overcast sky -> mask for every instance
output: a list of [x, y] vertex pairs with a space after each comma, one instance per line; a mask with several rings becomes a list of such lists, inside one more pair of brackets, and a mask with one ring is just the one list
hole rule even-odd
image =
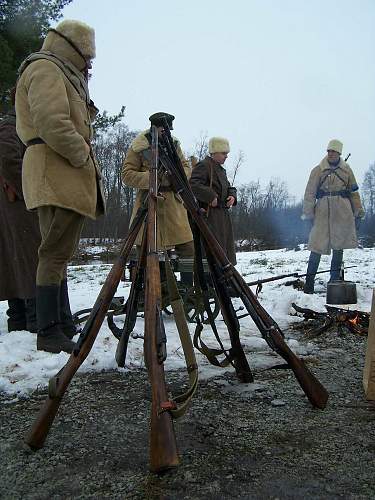
[[375, 0], [188, 0], [137, 1], [107, 0], [75, 0], [63, 10], [64, 18], [79, 19], [93, 26], [96, 31], [97, 56], [90, 85], [92, 97], [99, 108], [114, 114], [126, 105], [125, 121], [131, 129], [140, 130], [148, 127], [148, 116], [157, 111], [166, 111], [176, 115], [174, 134], [181, 140], [184, 151], [191, 151], [202, 133], [228, 137], [232, 150], [226, 164], [229, 168], [241, 149], [245, 155], [245, 161], [236, 180], [237, 184], [259, 179], [264, 185], [274, 176], [286, 181], [290, 192], [298, 200], [302, 197], [309, 173], [324, 155], [329, 138], [339, 138], [344, 144], [344, 154], [351, 153], [350, 163], [360, 184], [367, 168], [375, 159]]

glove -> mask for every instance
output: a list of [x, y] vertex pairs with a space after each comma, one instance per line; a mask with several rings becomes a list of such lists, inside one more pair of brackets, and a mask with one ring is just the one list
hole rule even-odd
[[362, 221], [361, 217], [356, 217], [355, 220], [355, 227], [357, 231], [358, 231], [362, 222]]

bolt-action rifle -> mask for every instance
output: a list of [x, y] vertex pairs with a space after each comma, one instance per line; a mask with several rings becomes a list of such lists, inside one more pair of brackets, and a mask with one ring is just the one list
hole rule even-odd
[[315, 406], [322, 409], [326, 406], [328, 395], [327, 391], [299, 358], [293, 353], [284, 340], [284, 336], [279, 326], [261, 305], [242, 277], [229, 260], [208, 225], [187, 180], [182, 164], [179, 158], [171, 136], [167, 121], [164, 119], [164, 134], [161, 140], [160, 162], [166, 170], [174, 189], [181, 197], [192, 219], [198, 227], [204, 241], [206, 250], [215, 264], [217, 271], [221, 276], [221, 281], [232, 287], [240, 298], [268, 345], [286, 360], [311, 403]]
[[147, 224], [147, 249], [145, 279], [145, 315], [144, 348], [145, 360], [149, 375], [152, 393], [151, 425], [150, 434], [150, 470], [158, 472], [178, 465], [179, 461], [176, 440], [170, 410], [173, 403], [169, 401], [166, 387], [163, 364], [166, 358], [166, 341], [161, 308], [161, 292], [159, 258], [157, 250], [157, 215], [156, 210], [157, 206], [158, 186], [157, 176], [158, 168], [158, 130], [153, 124], [151, 130], [152, 138], [151, 149], [152, 153], [150, 171]]
[[131, 226], [127, 237], [121, 248], [120, 252], [108, 275], [88, 318], [74, 350], [65, 366], [49, 381], [49, 385], [48, 396], [39, 413], [30, 431], [25, 438], [25, 442], [31, 449], [35, 450], [43, 447], [44, 443], [61, 403], [63, 397], [68, 388], [73, 377], [88, 355], [93, 345], [102, 324], [105, 318], [106, 314], [124, 271], [129, 255], [141, 226], [145, 219], [147, 210], [145, 206], [142, 206]]
[[[253, 286], [258, 285], [258, 289], [260, 286], [260, 290], [262, 284], [274, 281], [277, 281], [282, 279], [291, 277], [300, 278], [318, 274], [326, 273], [334, 271], [341, 271], [352, 268], [357, 267], [357, 266], [352, 265], [354, 266], [349, 266], [335, 270], [330, 270], [332, 269], [321, 271], [319, 271], [315, 273], [311, 273], [299, 274], [297, 272], [288, 274], [280, 275], [272, 277], [262, 279], [250, 282], [245, 282], [249, 286]], [[260, 291], [259, 289], [258, 292]]]

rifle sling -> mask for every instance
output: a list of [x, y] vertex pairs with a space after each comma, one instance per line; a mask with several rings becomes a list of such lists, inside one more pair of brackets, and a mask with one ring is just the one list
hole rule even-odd
[[197, 388], [198, 382], [198, 368], [189, 329], [187, 323], [181, 296], [179, 292], [174, 273], [173, 273], [167, 253], [165, 251], [165, 262], [166, 276], [169, 299], [174, 316], [185, 358], [186, 365], [188, 373], [190, 386], [188, 390], [182, 394], [174, 398], [174, 402], [178, 404], [177, 408], [173, 408], [169, 410], [173, 418], [176, 419], [184, 415]]
[[[204, 305], [210, 324], [212, 330], [221, 349], [217, 349], [209, 348], [202, 340], [201, 336], [203, 329], [203, 319], [199, 318], [199, 313], [196, 318], [197, 326], [194, 335], [194, 345], [202, 354], [206, 356], [208, 360], [212, 365], [220, 367], [225, 367], [230, 364], [234, 365], [233, 361], [234, 357], [232, 350], [226, 350], [223, 345], [216, 327], [215, 321], [209, 303], [209, 293], [205, 277], [202, 256], [202, 250], [199, 230], [194, 222], [191, 224], [194, 237], [195, 258], [194, 259], [194, 275], [196, 302], [196, 310], [199, 311], [199, 304], [203, 301]], [[217, 357], [222, 355], [226, 358], [220, 361]]]

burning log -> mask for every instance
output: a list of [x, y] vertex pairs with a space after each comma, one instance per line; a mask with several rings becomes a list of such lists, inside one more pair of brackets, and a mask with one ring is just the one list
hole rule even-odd
[[347, 331], [362, 336], [366, 336], [368, 332], [370, 314], [366, 312], [339, 308], [326, 305], [327, 312], [317, 312], [311, 309], [299, 307], [293, 302], [292, 306], [295, 310], [298, 316], [303, 315], [304, 322], [294, 326], [294, 328], [303, 329], [309, 337], [316, 337], [329, 330], [333, 329], [337, 330], [338, 335], [343, 335]]

